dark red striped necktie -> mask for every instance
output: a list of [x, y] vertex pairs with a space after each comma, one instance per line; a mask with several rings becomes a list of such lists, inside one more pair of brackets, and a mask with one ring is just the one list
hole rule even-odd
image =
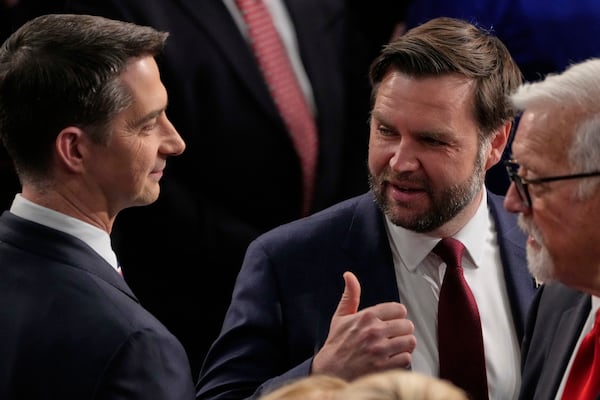
[[250, 43], [261, 71], [280, 114], [283, 119], [290, 134], [301, 164], [303, 177], [303, 215], [308, 215], [312, 204], [318, 156], [318, 139], [315, 121], [293, 70], [285, 48], [271, 18], [270, 14], [261, 0], [235, 0], [238, 7], [248, 28]]

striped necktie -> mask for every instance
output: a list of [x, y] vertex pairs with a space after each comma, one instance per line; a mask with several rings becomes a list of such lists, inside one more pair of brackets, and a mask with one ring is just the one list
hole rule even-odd
[[235, 0], [247, 26], [250, 44], [262, 73], [279, 112], [282, 117], [289, 132], [301, 164], [303, 180], [303, 198], [302, 215], [308, 215], [313, 201], [318, 152], [318, 139], [315, 121], [295, 75], [283, 44], [269, 13], [262, 0]]

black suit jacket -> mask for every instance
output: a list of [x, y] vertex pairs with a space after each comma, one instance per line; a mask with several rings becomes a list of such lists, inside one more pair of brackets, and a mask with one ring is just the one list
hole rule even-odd
[[575, 290], [559, 283], [551, 283], [541, 287], [530, 309], [525, 337], [522, 346], [522, 384], [519, 399], [524, 400], [545, 400], [554, 398], [565, 373], [566, 368], [590, 311], [591, 305], [591, 297], [587, 294]]
[[[241, 399], [255, 396], [267, 386], [278, 385], [287, 380], [309, 374], [312, 357], [325, 342], [331, 319], [344, 288], [343, 271], [352, 270], [361, 283], [361, 308], [389, 301], [402, 301], [403, 295], [398, 292], [392, 256], [384, 224], [384, 217], [374, 201], [372, 194], [366, 193], [312, 216], [275, 229], [258, 238], [250, 245], [234, 290], [232, 302], [225, 319], [223, 330], [208, 354], [198, 384], [198, 400]], [[503, 210], [501, 197], [488, 193], [488, 203], [496, 224], [508, 295], [518, 339], [522, 338], [526, 312], [535, 290], [535, 283], [527, 269], [525, 255], [525, 236], [516, 223], [516, 216]]]
[[194, 398], [194, 385], [185, 351], [176, 338], [158, 321], [142, 307], [121, 276], [102, 258], [84, 243], [71, 235], [22, 219], [5, 211], [0, 218], [0, 320], [0, 399], [7, 400], [51, 399], [56, 400], [83, 400], [152, 399], [189, 400]]
[[[128, 281], [145, 306], [169, 327], [188, 349], [194, 370], [198, 369], [206, 350], [218, 333], [244, 253], [251, 240], [268, 229], [300, 217], [302, 180], [300, 165], [291, 140], [272, 100], [251, 51], [222, 0], [68, 0], [65, 11], [96, 14], [153, 26], [170, 32], [164, 56], [159, 59], [161, 75], [170, 97], [167, 114], [187, 143], [186, 152], [171, 161], [161, 182], [162, 190], [158, 201], [151, 206], [122, 211], [112, 231], [115, 247]], [[296, 30], [301, 57], [312, 86], [318, 112], [317, 121], [320, 143], [314, 211], [367, 190], [366, 168], [370, 87], [367, 78], [368, 65], [392, 31], [392, 16], [403, 12], [402, 2], [386, 0], [372, 2], [337, 0], [284, 0]], [[370, 18], [376, 29], [372, 32], [365, 26]], [[146, 249], [159, 249], [158, 254]]]

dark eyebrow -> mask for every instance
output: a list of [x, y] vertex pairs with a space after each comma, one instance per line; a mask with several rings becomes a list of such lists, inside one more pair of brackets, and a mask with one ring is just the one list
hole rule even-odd
[[452, 133], [437, 130], [437, 131], [432, 130], [428, 130], [426, 131], [420, 132], [420, 135], [425, 137], [434, 139], [439, 140], [450, 140], [452, 137]]
[[377, 110], [372, 110], [369, 116], [369, 122], [373, 121], [374, 120], [384, 125], [390, 125], [386, 123], [384, 119]]

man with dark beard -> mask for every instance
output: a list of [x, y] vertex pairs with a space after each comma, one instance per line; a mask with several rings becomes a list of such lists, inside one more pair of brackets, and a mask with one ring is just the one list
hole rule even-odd
[[[446, 264], [432, 251], [441, 238], [456, 238], [467, 248], [462, 259], [464, 275], [479, 309], [484, 352], [484, 393], [476, 398], [515, 399], [519, 389], [519, 346], [526, 312], [535, 291], [535, 282], [527, 270], [525, 258], [525, 239], [514, 217], [502, 208], [502, 198], [485, 190], [484, 172], [499, 161], [508, 140], [514, 114], [505, 96], [521, 83], [521, 73], [503, 44], [498, 39], [465, 22], [441, 17], [419, 26], [388, 44], [371, 66], [372, 100], [368, 162], [371, 191], [304, 219], [279, 227], [261, 236], [249, 246], [221, 332], [205, 359], [198, 385], [198, 399], [231, 399], [254, 398], [265, 389], [277, 386], [297, 377], [320, 373], [351, 379], [379, 370], [407, 368], [433, 376], [439, 375], [437, 322], [438, 301]], [[466, 337], [454, 337], [457, 348], [471, 346]], [[462, 369], [466, 361], [457, 356], [454, 369]]]
[[[562, 73], [547, 76], [546, 80], [521, 86], [511, 97], [516, 109], [523, 111], [512, 147], [513, 162], [507, 164], [512, 183], [505, 198], [505, 206], [510, 211], [519, 214], [519, 223], [528, 235], [527, 254], [530, 271], [543, 284], [532, 304], [527, 322], [522, 357], [523, 372], [520, 399], [598, 399], [600, 395], [599, 355], [600, 321], [600, 231], [597, 224], [600, 219], [600, 59], [592, 59], [572, 66]], [[573, 372], [591, 369], [594, 358], [594, 347], [585, 345], [596, 343], [595, 366], [588, 374]]]

